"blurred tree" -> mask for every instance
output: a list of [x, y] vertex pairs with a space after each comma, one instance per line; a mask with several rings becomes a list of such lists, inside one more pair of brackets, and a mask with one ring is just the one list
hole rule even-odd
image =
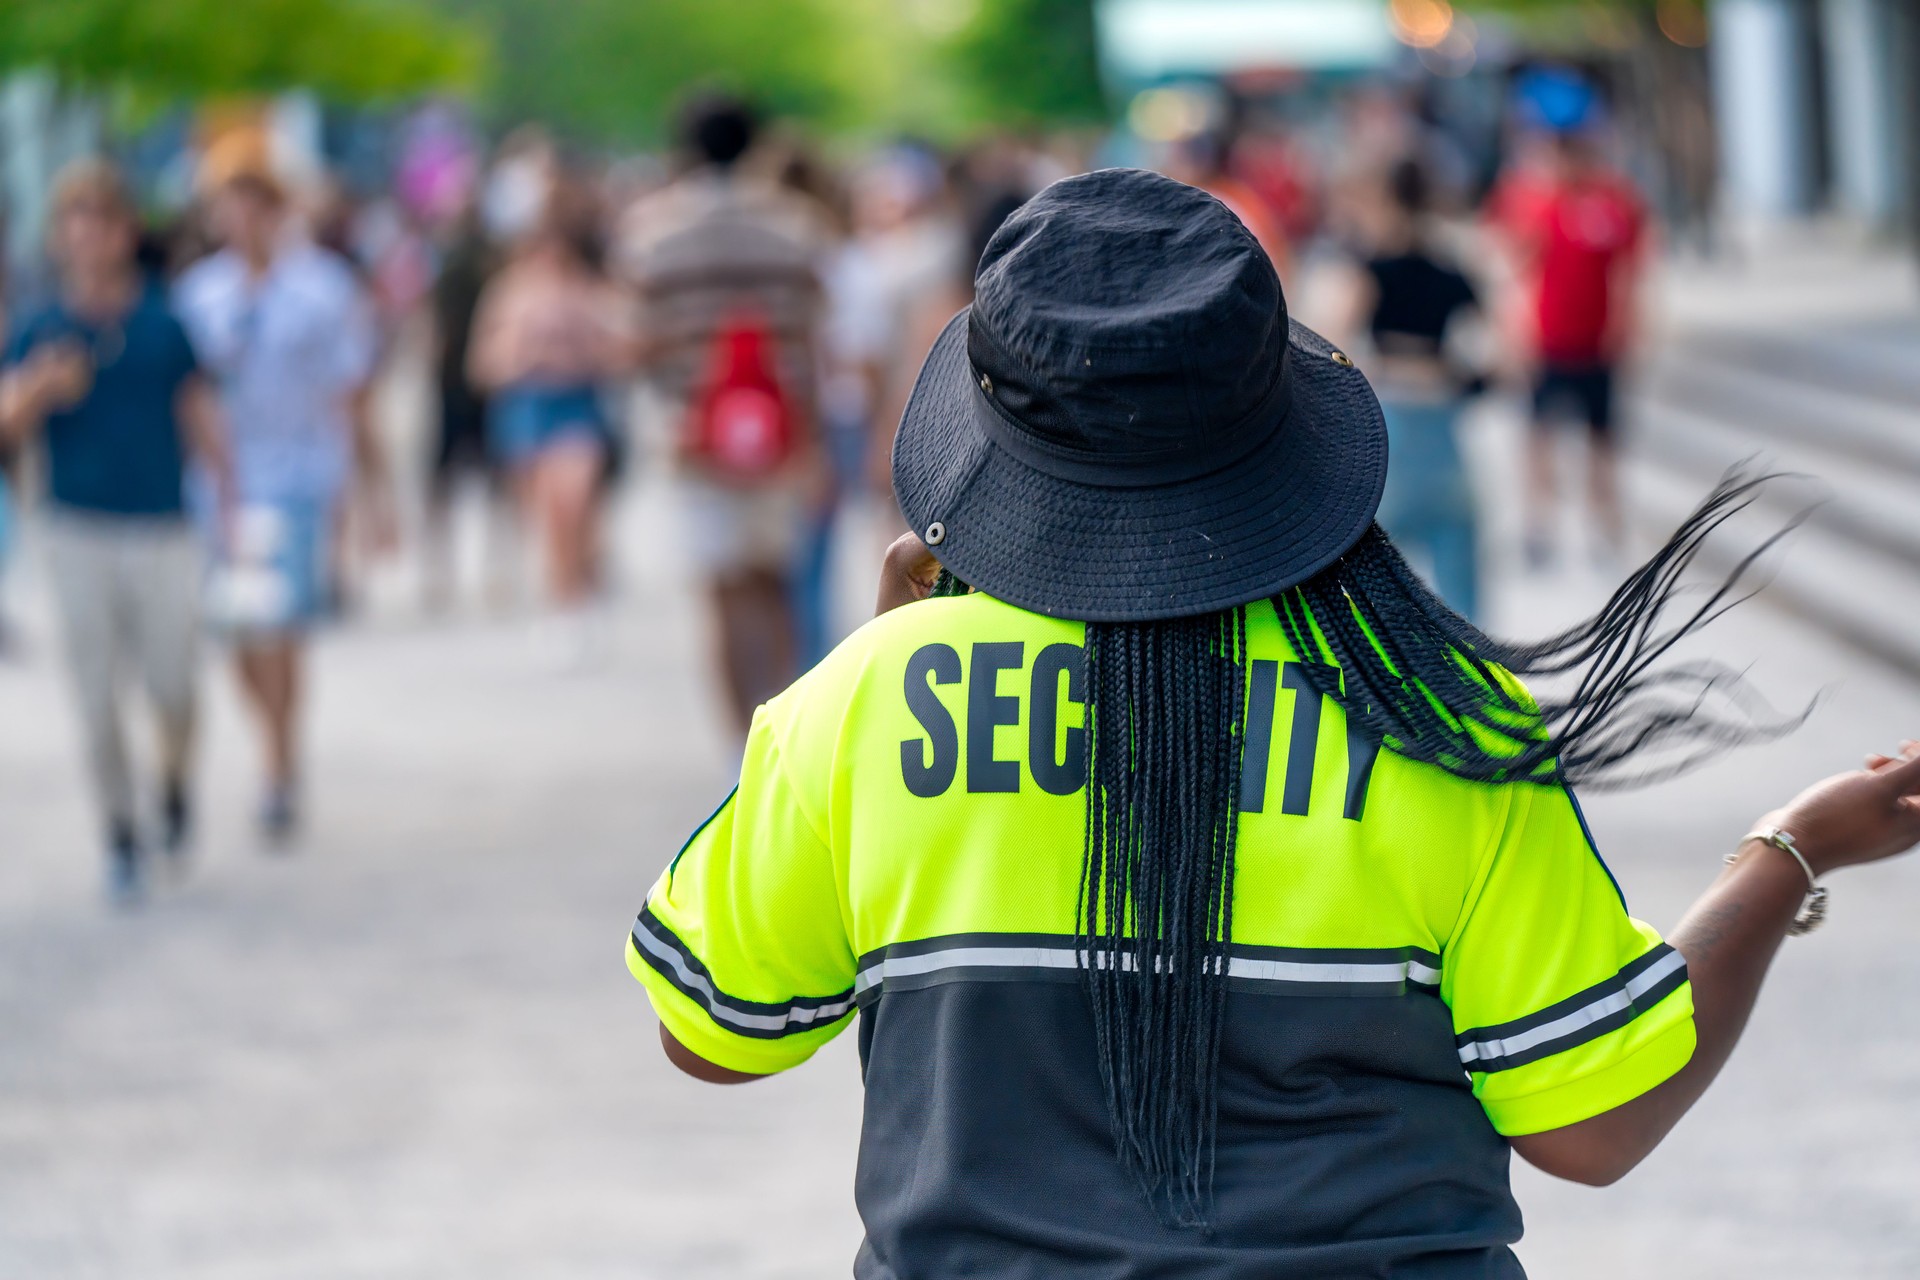
[[771, 110], [838, 132], [905, 129], [949, 135], [977, 125], [1091, 120], [1105, 115], [1094, 58], [1091, 0], [542, 0], [0, 0], [0, 67], [44, 67], [75, 87], [114, 89], [148, 103], [307, 88], [335, 101], [366, 102], [434, 88], [473, 90], [501, 121], [539, 119], [575, 135], [599, 141], [658, 142], [672, 103], [689, 85], [707, 82], [745, 89]]
[[1096, 123], [1111, 116], [1099, 78], [1093, 0], [978, 0], [974, 13], [948, 44], [948, 57], [972, 115], [986, 124]]
[[831, 0], [594, 0], [438, 0], [443, 9], [488, 29], [497, 53], [486, 96], [494, 113], [504, 120], [540, 120], [575, 134], [606, 141], [658, 141], [672, 101], [686, 86], [707, 81], [748, 91], [774, 111], [842, 125], [857, 116], [859, 55], [872, 51], [869, 43], [845, 28], [849, 17]]
[[0, 67], [44, 66], [71, 84], [129, 89], [141, 94], [185, 97], [272, 92], [300, 85], [342, 101], [368, 101], [433, 88], [458, 88], [475, 84], [484, 64], [485, 44], [467, 27], [405, 0], [6, 0], [5, 21], [0, 23]]
[[599, 141], [658, 142], [672, 104], [689, 85], [711, 82], [747, 92], [770, 110], [835, 132], [908, 131], [950, 135], [980, 124], [1082, 121], [1105, 116], [1094, 59], [1092, 0], [641, 0], [436, 0], [445, 11], [477, 22], [492, 34], [496, 54], [487, 99], [501, 121], [536, 119]]

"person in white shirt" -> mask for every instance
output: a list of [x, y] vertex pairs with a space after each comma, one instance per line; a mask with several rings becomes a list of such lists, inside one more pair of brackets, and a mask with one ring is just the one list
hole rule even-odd
[[242, 168], [227, 176], [213, 195], [213, 220], [225, 247], [181, 276], [175, 300], [201, 359], [218, 380], [231, 431], [237, 510], [223, 540], [227, 554], [212, 583], [212, 608], [234, 643], [241, 686], [263, 729], [267, 759], [261, 826], [276, 842], [292, 834], [296, 820], [297, 747], [304, 633], [328, 605], [335, 532], [355, 468], [377, 457], [364, 419], [354, 408], [375, 367], [376, 333], [368, 302], [345, 261], [295, 234], [288, 221], [286, 191], [264, 170]]

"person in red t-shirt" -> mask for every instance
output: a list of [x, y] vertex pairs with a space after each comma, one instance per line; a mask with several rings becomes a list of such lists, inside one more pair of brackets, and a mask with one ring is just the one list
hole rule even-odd
[[1530, 493], [1527, 548], [1530, 563], [1543, 564], [1550, 555], [1549, 521], [1554, 502], [1553, 442], [1546, 430], [1559, 415], [1571, 412], [1587, 425], [1590, 435], [1589, 493], [1592, 508], [1606, 542], [1617, 549], [1623, 533], [1616, 478], [1614, 388], [1616, 371], [1631, 339], [1646, 231], [1645, 205], [1629, 181], [1605, 166], [1588, 137], [1572, 132], [1555, 137], [1549, 182], [1506, 219], [1518, 249], [1535, 327], [1534, 429], [1529, 440]]

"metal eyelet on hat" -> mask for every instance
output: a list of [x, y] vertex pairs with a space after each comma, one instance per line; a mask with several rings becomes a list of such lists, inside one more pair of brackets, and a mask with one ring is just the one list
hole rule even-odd
[[993, 384], [989, 375], [983, 373], [980, 377], [979, 383], [983, 391], [989, 395], [993, 395]]
[[929, 524], [925, 532], [923, 540], [929, 546], [935, 546], [940, 544], [944, 541], [946, 534], [946, 528], [943, 522], [936, 521]]
[[1330, 353], [1330, 358], [1338, 365], [1349, 368], [1354, 367], [1355, 362], [1343, 352], [1338, 350], [1335, 350]]

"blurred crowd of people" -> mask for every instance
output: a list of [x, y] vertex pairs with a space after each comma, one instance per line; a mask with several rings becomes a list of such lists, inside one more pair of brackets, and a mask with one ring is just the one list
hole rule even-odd
[[[732, 730], [840, 637], [831, 570], [855, 507], [897, 531], [890, 481], [891, 432], [933, 337], [972, 296], [974, 263], [1003, 219], [1047, 182], [1112, 158], [1085, 140], [1001, 135], [952, 152], [905, 140], [840, 157], [728, 96], [689, 99], [666, 159], [588, 161], [532, 127], [505, 136], [489, 155], [444, 145], [397, 171], [391, 191], [356, 201], [331, 185], [290, 181], [255, 139], [206, 147], [194, 207], [155, 227], [111, 163], [87, 159], [62, 173], [51, 201], [48, 289], [7, 294], [10, 337], [0, 388], [0, 453], [14, 478], [41, 477], [44, 540], [99, 801], [113, 895], [137, 898], [155, 849], [180, 858], [190, 845], [196, 660], [203, 629], [222, 638], [262, 737], [260, 827], [276, 848], [299, 829], [305, 636], [352, 598], [352, 566], [393, 547], [414, 506], [427, 607], [443, 608], [453, 591], [452, 511], [464, 491], [485, 493], [496, 570], [523, 540], [537, 550], [547, 648], [564, 665], [593, 661], [611, 577], [602, 527], [608, 502], [637, 463], [671, 468], [681, 557], [706, 596], [717, 685]], [[1387, 407], [1394, 460], [1380, 517], [1448, 601], [1470, 617], [1480, 606], [1477, 504], [1456, 436], [1463, 404], [1494, 386], [1522, 392], [1534, 418], [1527, 554], [1538, 565], [1554, 558], [1553, 422], [1570, 415], [1588, 428], [1592, 504], [1605, 546], [1622, 536], [1612, 469], [1616, 368], [1629, 349], [1647, 218], [1631, 185], [1604, 161], [1604, 107], [1590, 87], [1565, 73], [1515, 87], [1518, 127], [1495, 180], [1481, 183], [1405, 90], [1361, 89], [1340, 108], [1338, 146], [1321, 148], [1235, 111], [1135, 157], [1218, 195], [1268, 249], [1296, 309], [1365, 366]], [[420, 495], [400, 494], [374, 390], [387, 366], [426, 351], [435, 410]], [[132, 674], [160, 714], [157, 787], [134, 778], [122, 725], [124, 685]], [[0, 573], [22, 493], [0, 483]]]
[[44, 301], [16, 313], [0, 393], [0, 436], [17, 448], [37, 441], [47, 500], [46, 553], [105, 828], [111, 890], [121, 900], [136, 896], [142, 884], [145, 840], [120, 703], [122, 676], [136, 671], [157, 712], [160, 731], [157, 843], [177, 863], [190, 845], [197, 646], [204, 613], [229, 636], [242, 692], [261, 729], [264, 761], [260, 823], [268, 837], [281, 842], [295, 830], [304, 635], [327, 610], [343, 502], [354, 477], [378, 477], [381, 469], [366, 409], [377, 344], [365, 296], [345, 260], [289, 229], [289, 194], [268, 169], [230, 153], [210, 158], [204, 216], [218, 243], [168, 279], [121, 173], [103, 160], [81, 160], [61, 173], [53, 194], [49, 251], [56, 278]]
[[1477, 206], [1444, 186], [1417, 147], [1387, 153], [1380, 165], [1354, 175], [1340, 194], [1338, 234], [1345, 268], [1322, 323], [1365, 367], [1386, 412], [1393, 456], [1378, 518], [1458, 612], [1471, 619], [1480, 612], [1480, 567], [1485, 557], [1474, 491], [1460, 448], [1460, 418], [1471, 399], [1502, 391], [1517, 397], [1528, 420], [1523, 471], [1524, 560], [1535, 571], [1551, 568], [1559, 558], [1560, 427], [1583, 427], [1590, 551], [1601, 568], [1614, 569], [1624, 550], [1625, 529], [1617, 485], [1616, 379], [1639, 329], [1640, 289], [1648, 245], [1647, 212], [1632, 183], [1605, 158], [1592, 102], [1522, 136]]

